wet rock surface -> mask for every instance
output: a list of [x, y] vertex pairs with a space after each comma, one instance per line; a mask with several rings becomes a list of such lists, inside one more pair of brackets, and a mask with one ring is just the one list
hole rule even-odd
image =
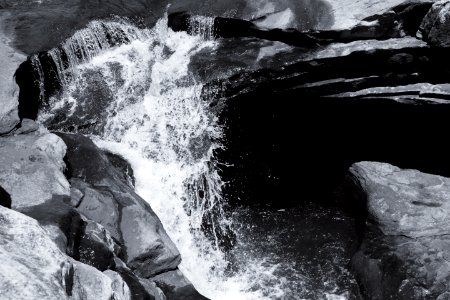
[[173, 299], [188, 300], [207, 300], [207, 298], [199, 294], [194, 287], [191, 282], [190, 283], [178, 269], [173, 271], [167, 272], [156, 276], [152, 278], [156, 285], [163, 291], [166, 296], [167, 300]]
[[112, 165], [105, 154], [88, 138], [81, 135], [57, 133], [68, 144], [67, 157], [70, 173], [70, 180], [73, 186], [83, 194], [76, 209], [88, 218], [104, 226], [118, 242], [124, 245], [125, 261], [139, 276], [146, 277], [176, 268], [180, 261], [180, 256], [177, 249], [166, 233], [159, 219], [147, 203], [135, 193], [121, 172]]

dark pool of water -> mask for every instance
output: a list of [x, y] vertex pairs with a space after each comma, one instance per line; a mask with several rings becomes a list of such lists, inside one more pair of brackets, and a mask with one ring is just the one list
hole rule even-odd
[[[356, 245], [356, 237], [353, 220], [339, 209], [322, 207], [312, 203], [305, 203], [293, 208], [276, 210], [264, 209], [240, 209], [234, 213], [234, 218], [237, 228], [239, 244], [233, 251], [235, 266], [244, 266], [250, 258], [255, 262], [262, 262], [267, 266], [274, 266], [273, 271], [275, 282], [265, 282], [270, 285], [277, 285], [283, 292], [283, 296], [279, 299], [360, 299], [358, 287], [354, 277], [349, 268], [349, 263]], [[261, 287], [256, 279], [252, 288], [257, 290], [263, 288], [270, 294], [270, 286]]]

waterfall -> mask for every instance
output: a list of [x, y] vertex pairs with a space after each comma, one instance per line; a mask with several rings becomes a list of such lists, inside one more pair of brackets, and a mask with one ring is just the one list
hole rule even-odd
[[191, 16], [190, 20], [189, 21], [189, 32], [190, 34], [200, 36], [202, 39], [207, 40], [213, 40], [215, 36], [214, 29], [214, 22], [215, 18], [213, 17], [201, 16]]
[[[47, 124], [78, 114], [76, 121], [87, 120], [96, 124], [95, 130], [88, 131], [99, 146], [124, 156], [132, 165], [136, 179], [136, 191], [150, 204], [161, 220], [166, 230], [181, 252], [182, 262], [179, 267], [201, 293], [212, 299], [272, 299], [281, 297], [282, 293], [272, 272], [277, 266], [265, 266], [263, 261], [248, 260], [249, 265], [239, 266], [238, 271], [232, 272], [224, 250], [233, 244], [234, 237], [232, 220], [225, 213], [226, 202], [222, 195], [223, 183], [218, 172], [218, 162], [214, 156], [215, 150], [221, 147], [222, 129], [215, 115], [208, 108], [208, 103], [200, 97], [203, 85], [195, 80], [189, 71], [190, 58], [201, 50], [215, 48], [217, 43], [211, 40], [213, 27], [194, 27], [201, 35], [193, 36], [167, 29], [167, 17], [162, 19], [150, 30], [137, 29], [128, 23], [122, 23], [113, 30], [113, 35], [127, 43], [115, 44], [104, 39], [105, 23], [99, 22], [91, 23], [87, 30], [79, 31], [61, 47], [68, 57], [65, 61], [63, 53], [55, 51], [50, 54], [58, 69], [59, 77], [63, 83], [61, 93], [52, 97], [47, 108], [39, 116], [40, 121]], [[271, 284], [259, 289], [254, 286], [264, 286], [269, 277]], [[210, 19], [206, 24], [213, 25]]]
[[[60, 85], [65, 85], [70, 84], [73, 72], [75, 72], [78, 65], [88, 62], [103, 51], [115, 46], [128, 43], [133, 40], [146, 38], [147, 31], [141, 29], [130, 23], [125, 19], [117, 17], [109, 21], [104, 21], [96, 20], [89, 23], [86, 28], [80, 30], [61, 44], [58, 48], [54, 48], [47, 52], [38, 54], [32, 56], [32, 61], [37, 63], [35, 68], [37, 72], [42, 72], [42, 65], [41, 61], [50, 59], [51, 67], [56, 74]], [[44, 78], [42, 75], [41, 85], [44, 85]]]

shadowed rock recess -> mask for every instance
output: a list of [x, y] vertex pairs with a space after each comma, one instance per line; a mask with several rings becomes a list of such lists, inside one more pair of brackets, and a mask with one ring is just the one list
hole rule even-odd
[[[176, 89], [198, 81], [203, 85], [199, 97], [213, 117], [205, 123], [217, 121], [223, 131], [222, 146], [214, 150], [221, 178], [220, 197], [228, 199], [229, 209], [278, 209], [280, 213], [308, 202], [345, 214], [345, 226], [352, 228], [345, 254], [351, 263], [341, 269], [348, 269], [356, 290], [349, 299], [385, 300], [390, 299], [450, 299], [450, 146], [446, 139], [450, 125], [450, 1], [411, 0], [391, 7], [387, 0], [383, 10], [357, 21], [353, 27], [330, 26], [333, 20], [328, 3], [303, 1], [292, 11], [307, 11], [303, 6], [322, 8], [301, 21], [289, 22], [297, 28], [274, 28], [268, 25], [278, 16], [285, 16], [283, 9], [249, 20], [251, 4], [235, 1], [239, 13], [208, 2], [217, 17], [197, 16], [204, 11], [196, 3], [191, 12], [177, 2], [166, 19], [169, 29], [215, 41], [215, 48], [206, 48], [189, 58], [189, 79], [176, 81]], [[0, 61], [3, 68], [0, 79], [0, 299], [84, 299], [127, 300], [206, 299], [184, 275], [179, 251], [149, 203], [136, 193], [134, 172], [126, 158], [99, 148], [93, 136], [103, 133], [114, 113], [109, 111], [115, 90], [102, 77], [102, 73], [89, 70], [84, 74], [89, 90], [78, 94], [77, 104], [65, 103], [49, 113], [48, 109], [67, 88], [78, 64], [87, 63], [102, 53], [149, 37], [143, 29], [153, 26], [168, 4], [163, 1], [150, 5], [149, 1], [8, 1], [0, 1]], [[226, 222], [226, 231], [214, 227], [216, 221], [231, 212], [215, 211], [214, 203], [204, 213], [214, 215], [209, 224], [190, 229], [190, 233], [216, 238], [216, 249], [227, 259], [234, 256], [235, 236], [231, 225]], [[192, 189], [196, 201], [217, 191], [208, 189], [208, 172], [200, 190]], [[209, 148], [215, 139], [202, 133], [198, 149]], [[164, 45], [162, 58], [167, 59], [175, 52]], [[239, 269], [227, 260], [226, 273]], [[109, 64], [110, 69], [120, 74], [120, 67]], [[363, 3], [369, 7], [380, 2], [369, 0]], [[147, 92], [130, 90], [140, 97]], [[48, 113], [42, 124], [38, 117]], [[208, 168], [217, 163], [209, 161]]]

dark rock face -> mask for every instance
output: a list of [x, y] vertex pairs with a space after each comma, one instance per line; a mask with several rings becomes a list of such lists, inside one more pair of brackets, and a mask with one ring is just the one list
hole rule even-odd
[[86, 264], [93, 266], [100, 271], [104, 271], [108, 269], [113, 269], [114, 263], [114, 257], [123, 257], [121, 246], [113, 239], [108, 231], [104, 227], [93, 221], [86, 221], [83, 225], [83, 233], [79, 241], [78, 260]]
[[450, 47], [450, 31], [449, 27], [450, 23], [450, 2], [446, 1], [437, 1], [432, 7], [423, 20], [420, 26], [420, 33], [423, 39], [433, 46], [442, 47]]
[[137, 277], [135, 274], [122, 263], [116, 260], [115, 271], [119, 273], [127, 284], [129, 286], [133, 300], [166, 300], [166, 297], [162, 291], [157, 287], [155, 283], [149, 280]]
[[159, 288], [163, 291], [167, 298], [167, 300], [207, 300], [209, 299], [198, 293], [194, 287], [183, 275], [178, 269], [173, 271], [167, 272], [156, 276], [152, 278], [152, 282], [153, 280]]
[[[228, 150], [219, 154], [222, 159], [232, 163], [233, 167], [223, 169], [223, 178], [230, 182], [229, 199], [241, 199], [240, 203], [270, 199], [284, 199], [275, 205], [297, 204], [305, 194], [330, 200], [330, 194], [341, 181], [352, 163], [363, 160], [385, 161], [407, 168], [413, 168], [450, 177], [450, 161], [444, 156], [436, 154], [436, 149], [448, 149], [441, 137], [445, 135], [444, 128], [448, 127], [448, 115], [450, 111], [447, 88], [447, 51], [422, 47], [400, 49], [385, 49], [353, 52], [349, 55], [304, 61], [287, 66], [280, 70], [263, 70], [240, 74], [213, 85], [210, 89], [223, 91], [222, 99], [210, 106], [221, 112], [221, 121], [227, 126], [225, 142]], [[318, 170], [327, 169], [326, 175]]]
[[41, 226], [47, 229], [48, 231], [57, 233], [55, 235], [51, 236], [53, 240], [59, 247], [63, 251], [73, 258], [78, 259], [79, 255], [80, 238], [83, 233], [83, 222], [79, 213], [68, 204], [68, 198], [64, 199], [60, 197], [54, 197], [53, 199], [43, 204], [24, 208], [19, 210], [24, 214], [37, 220]]
[[[322, 45], [333, 43], [346, 43], [354, 41], [373, 39], [378, 39], [380, 40], [401, 37], [406, 35], [415, 36], [421, 22], [434, 2], [407, 2], [395, 7], [383, 14], [371, 16], [365, 19], [359, 24], [349, 29], [337, 30], [305, 31], [300, 31], [293, 29], [267, 29], [258, 27], [255, 23], [245, 20], [230, 18], [218, 17], [214, 18], [213, 32], [213, 36], [217, 38], [234, 38], [251, 37], [274, 41], [279, 41], [294, 46], [309, 49]], [[192, 34], [196, 34], [191, 25], [194, 17], [185, 12], [177, 12], [169, 15], [168, 24], [174, 31], [186, 31]]]
[[352, 260], [352, 266], [365, 294], [367, 299], [443, 299], [448, 296], [450, 273], [450, 266], [448, 262], [448, 252], [450, 248], [449, 232], [446, 207], [450, 205], [447, 197], [450, 179], [438, 176], [426, 174], [413, 170], [402, 170], [389, 164], [370, 162], [362, 162], [353, 165], [350, 169], [349, 182], [353, 187], [353, 197], [347, 194], [348, 199], [353, 199], [358, 207], [361, 203], [367, 212], [362, 239], [362, 244]]
[[128, 183], [128, 185], [132, 188], [134, 188], [135, 184], [135, 179], [133, 170], [131, 166], [128, 161], [127, 161], [122, 157], [119, 155], [106, 151], [104, 152], [111, 164], [117, 169], [121, 171], [120, 174], [124, 175], [123, 176], [122, 181]]
[[82, 135], [57, 133], [68, 144], [67, 159], [71, 169], [70, 180], [73, 188], [82, 193], [81, 200], [77, 198], [75, 202], [79, 202], [76, 209], [90, 219], [102, 225], [110, 232], [112, 237], [123, 245], [124, 256], [127, 264], [138, 276], [147, 277], [176, 268], [180, 261], [180, 256], [177, 249], [166, 233], [158, 218], [147, 203], [135, 193], [121, 171], [113, 166], [107, 156], [90, 140]]

